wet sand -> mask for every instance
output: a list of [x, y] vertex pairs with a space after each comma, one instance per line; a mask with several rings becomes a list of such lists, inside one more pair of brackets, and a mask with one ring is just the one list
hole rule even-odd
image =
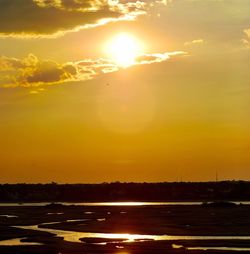
[[[82, 242], [68, 242], [50, 233], [38, 231], [21, 229], [12, 226], [26, 226], [47, 223], [39, 226], [45, 228], [83, 232], [120, 233], [152, 235], [201, 236], [250, 236], [250, 205], [238, 205], [234, 207], [209, 207], [182, 205], [183, 206], [173, 205], [169, 206], [125, 206], [101, 207], [79, 206], [39, 207], [0, 207], [0, 215], [12, 215], [10, 216], [0, 216], [0, 240], [4, 240], [16, 238], [21, 238], [21, 241], [42, 243], [44, 245], [0, 246], [0, 254], [15, 254], [56, 253], [67, 254], [76, 253], [113, 253], [122, 254], [145, 253], [233, 253], [236, 251], [224, 250], [188, 250], [187, 247], [241, 247], [250, 248], [250, 240], [172, 240], [156, 241], [140, 240], [125, 242], [121, 239], [105, 240], [106, 244], [103, 244], [103, 239], [90, 237], [81, 239]], [[50, 222], [59, 222], [54, 224]]]

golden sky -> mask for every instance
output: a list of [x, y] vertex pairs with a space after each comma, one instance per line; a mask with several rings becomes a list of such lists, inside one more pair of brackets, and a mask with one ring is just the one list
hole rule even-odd
[[56, 0], [0, 0], [0, 182], [54, 182], [65, 183], [127, 181], [143, 182], [170, 181], [199, 181], [214, 180], [217, 170], [219, 179], [250, 179], [250, 13], [250, 0], [244, 0]]

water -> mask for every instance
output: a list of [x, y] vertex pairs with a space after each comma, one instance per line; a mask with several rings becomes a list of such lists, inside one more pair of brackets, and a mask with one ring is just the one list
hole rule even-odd
[[19, 216], [13, 215], [0, 215], [0, 217], [11, 218], [17, 218]]
[[[82, 243], [82, 241], [78, 239], [83, 238], [103, 238], [103, 242], [105, 242], [105, 239], [123, 239], [127, 242], [128, 241], [130, 242], [135, 241], [141, 239], [146, 239], [155, 240], [155, 236], [153, 235], [143, 235], [137, 234], [117, 233], [103, 233], [83, 232], [78, 232], [65, 230], [61, 230], [44, 228], [39, 228], [38, 225], [34, 225], [30, 226], [15, 226], [18, 228], [24, 229], [35, 230], [44, 232], [48, 232], [57, 235], [55, 236], [63, 237], [65, 241], [72, 242], [78, 242]], [[0, 244], [1, 246], [1, 242], [0, 240]]]
[[[59, 237], [63, 237], [64, 240], [70, 242], [84, 243], [84, 239], [82, 242], [80, 239], [87, 238], [96, 238], [103, 239], [97, 244], [105, 244], [108, 242], [118, 243], [116, 239], [122, 239], [122, 242], [147, 241], [153, 240], [157, 241], [162, 240], [250, 240], [250, 236], [190, 236], [182, 235], [184, 236], [168, 235], [145, 235], [139, 234], [117, 233], [104, 233], [82, 232], [78, 232], [65, 230], [61, 230], [45, 228], [40, 228], [39, 225], [31, 225], [32, 226], [15, 226], [16, 228], [32, 230], [51, 233]], [[250, 251], [250, 248], [230, 247], [185, 247], [181, 245], [172, 244], [172, 248], [185, 248], [189, 250], [220, 250], [243, 251]], [[40, 243], [34, 242], [21, 242], [22, 238], [13, 239], [0, 241], [0, 245], [2, 246], [30, 245], [41, 245]], [[60, 222], [53, 222], [49, 223], [44, 223], [40, 225], [49, 225], [58, 223]], [[71, 220], [74, 221], [80, 221], [78, 220]], [[114, 241], [111, 240], [114, 239]]]
[[65, 213], [62, 212], [51, 212], [47, 213], [47, 215], [61, 215]]
[[224, 247], [220, 246], [210, 247], [212, 246], [208, 247], [186, 247], [182, 245], [172, 244], [172, 248], [177, 249], [182, 248], [186, 248], [188, 250], [204, 250], [202, 251], [211, 250], [217, 250], [230, 251], [228, 250], [233, 251], [250, 251], [250, 248], [248, 247]]
[[250, 251], [250, 248], [244, 247], [188, 247], [185, 249], [190, 250], [217, 250], [230, 251], [228, 250], [233, 251]]
[[[68, 205], [95, 206], [148, 206], [177, 205], [201, 205], [202, 203], [203, 202], [195, 201], [191, 201], [189, 202], [58, 202], [58, 204]], [[35, 203], [0, 203], [0, 206], [44, 206], [50, 204], [50, 202], [39, 202]], [[232, 201], [236, 204], [241, 204], [250, 205], [250, 201]]]
[[28, 245], [42, 245], [41, 243], [33, 242], [24, 242], [20, 241], [26, 238], [24, 238], [14, 238], [16, 239], [5, 240], [1, 240], [0, 243], [1, 246], [13, 246]]
[[[39, 228], [38, 225], [33, 225], [31, 226], [16, 226], [16, 228], [26, 229], [47, 232], [54, 234], [55, 236], [62, 237], [65, 241], [82, 243], [84, 242], [78, 239], [85, 238], [99, 238], [103, 239], [97, 244], [105, 244], [114, 238], [114, 241], [110, 241], [116, 243], [116, 239], [123, 239], [122, 242], [130, 242], [143, 240], [153, 240], [157, 241], [162, 240], [250, 240], [250, 236], [192, 236], [158, 235], [146, 235], [136, 234], [118, 233], [78, 232], [65, 230], [61, 230], [45, 228]], [[159, 206], [166, 205], [164, 206], [173, 205], [201, 205], [203, 202], [94, 202], [90, 203], [85, 202], [77, 203], [63, 202], [59, 204], [68, 205], [97, 206]], [[243, 251], [250, 251], [250, 248], [241, 247], [198, 247], [200, 246], [192, 247], [186, 247], [179, 245], [173, 245], [172, 248], [185, 248], [191, 250], [220, 250]], [[10, 246], [21, 245], [41, 245], [41, 243], [33, 242], [24, 242], [20, 241], [25, 238], [14, 238], [16, 239], [4, 240], [0, 241], [0, 245]], [[0, 203], [0, 206], [45, 206], [51, 203], [45, 202], [40, 203]], [[237, 201], [236, 204], [242, 204], [249, 205], [250, 201]], [[80, 222], [88, 220], [86, 219], [80, 219], [76, 220], [67, 220], [67, 222]], [[55, 224], [60, 223], [60, 220], [55, 222], [49, 222], [40, 225], [44, 225]], [[18, 216], [12, 215], [7, 215], [5, 214], [0, 216], [8, 218], [16, 217]], [[104, 221], [104, 217], [96, 220], [100, 221], [98, 222]], [[91, 214], [94, 212], [88, 211], [90, 212], [85, 212], [85, 214]], [[62, 213], [55, 213], [56, 214], [64, 214]], [[126, 213], [125, 211], [120, 213]], [[54, 213], [48, 213], [49, 215]], [[105, 240], [109, 238], [109, 241]]]
[[[68, 205], [95, 206], [148, 206], [157, 205], [155, 206], [162, 205], [200, 205], [203, 203], [201, 202], [57, 202], [57, 204]], [[40, 202], [32, 203], [29, 202], [25, 203], [0, 203], [0, 206], [45, 206], [51, 204], [50, 202]]]
[[250, 236], [188, 236], [182, 235], [184, 236], [168, 235], [145, 235], [139, 234], [117, 233], [103, 233], [83, 232], [79, 232], [63, 230], [52, 229], [46, 228], [41, 228], [37, 226], [39, 225], [34, 225], [30, 226], [15, 226], [18, 228], [25, 229], [34, 230], [52, 233], [56, 235], [56, 236], [63, 237], [65, 241], [74, 242], [83, 242], [78, 239], [83, 238], [103, 238], [103, 242], [105, 242], [105, 239], [124, 239], [124, 241], [129, 242], [127, 241], [132, 242], [141, 239], [156, 240], [250, 240]]

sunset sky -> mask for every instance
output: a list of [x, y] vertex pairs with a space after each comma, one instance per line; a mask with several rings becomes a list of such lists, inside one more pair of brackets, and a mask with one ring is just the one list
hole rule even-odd
[[217, 170], [219, 180], [234, 179], [250, 180], [250, 0], [59, 0], [0, 0], [0, 179], [1, 183], [31, 182], [86, 183], [118, 181], [150, 182], [167, 181], [199, 181], [214, 180]]

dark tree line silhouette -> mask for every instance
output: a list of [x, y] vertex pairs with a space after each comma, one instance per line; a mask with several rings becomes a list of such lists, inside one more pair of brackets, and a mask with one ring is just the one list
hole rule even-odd
[[218, 200], [250, 200], [250, 182], [244, 181], [224, 181], [220, 182], [177, 182], [171, 183], [167, 182], [159, 183], [124, 183], [116, 182], [112, 183], [90, 184], [59, 184], [55, 183], [45, 184], [0, 184], [0, 202], [40, 202], [44, 201], [53, 202], [67, 201], [71, 202], [120, 201], [165, 201]]

